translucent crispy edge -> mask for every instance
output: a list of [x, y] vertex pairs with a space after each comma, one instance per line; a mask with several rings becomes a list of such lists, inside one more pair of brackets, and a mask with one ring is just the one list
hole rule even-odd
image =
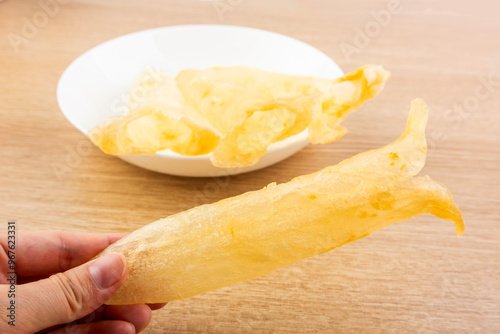
[[340, 124], [348, 115], [359, 108], [365, 103], [378, 95], [384, 87], [386, 82], [390, 78], [390, 73], [381, 66], [377, 65], [365, 65], [330, 83], [330, 85], [338, 85], [347, 82], [354, 82], [359, 86], [360, 94], [357, 98], [348, 105], [343, 104], [336, 100], [334, 95], [328, 97], [323, 103], [323, 107], [316, 112], [309, 127], [309, 141], [314, 144], [326, 144], [338, 140], [347, 133], [347, 129]]
[[[184, 117], [175, 118], [167, 115], [160, 110], [153, 110], [149, 113], [147, 108], [141, 110], [124, 116], [116, 116], [104, 120], [96, 127], [88, 132], [89, 139], [105, 153], [113, 155], [153, 154], [159, 151], [169, 149], [174, 152], [186, 155], [198, 155], [210, 153], [219, 143], [220, 137], [212, 131], [201, 126]], [[161, 146], [157, 147], [147, 147], [139, 146], [126, 136], [126, 129], [129, 123], [142, 117], [151, 115], [162, 118], [164, 122], [168, 122], [173, 123], [178, 122], [190, 129], [189, 139], [194, 140], [193, 144], [179, 143], [171, 139], [165, 140]], [[160, 127], [157, 134], [167, 137], [176, 137], [171, 133], [167, 133]], [[119, 146], [118, 143], [124, 143]]]
[[[212, 154], [211, 161], [216, 167], [235, 168], [249, 166], [256, 164], [262, 156], [266, 154], [269, 145], [299, 133], [306, 129], [312, 120], [313, 110], [320, 105], [320, 94], [311, 94], [292, 98], [280, 98], [275, 101], [266, 101], [255, 105], [245, 113], [245, 115], [228, 133], [224, 135]], [[265, 110], [266, 124], [273, 124], [279, 116], [279, 109], [285, 109], [295, 115], [294, 123], [286, 132], [275, 137], [269, 137], [270, 131], [262, 132], [261, 129], [254, 129], [255, 131], [245, 134], [252, 134], [258, 138], [262, 138], [261, 142], [256, 144], [250, 144], [246, 152], [242, 152], [238, 145], [238, 138], [246, 128], [246, 123], [255, 112]]]

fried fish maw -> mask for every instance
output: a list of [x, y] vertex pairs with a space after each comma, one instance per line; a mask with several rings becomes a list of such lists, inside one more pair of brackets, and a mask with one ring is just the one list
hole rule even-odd
[[346, 133], [346, 129], [339, 124], [347, 115], [378, 94], [389, 77], [389, 73], [380, 66], [366, 65], [342, 77], [334, 80], [269, 72], [250, 67], [239, 66], [229, 67], [216, 67], [204, 70], [186, 70], [179, 73], [176, 79], [179, 88], [188, 103], [218, 131], [222, 138], [211, 159], [214, 166], [230, 168], [254, 165], [266, 152], [269, 145], [309, 128], [309, 140], [317, 145], [336, 141]]
[[384, 70], [381, 66], [367, 65], [360, 68], [344, 76], [333, 81], [323, 79], [315, 81], [315, 86], [323, 95], [323, 101], [321, 109], [316, 110], [309, 128], [309, 141], [314, 144], [323, 144], [332, 142], [337, 140], [346, 134], [347, 129], [339, 124], [352, 112], [360, 107], [367, 101], [375, 97], [383, 88], [390, 75], [388, 71]]
[[212, 164], [219, 167], [234, 168], [254, 165], [260, 158], [266, 154], [269, 145], [299, 133], [305, 130], [311, 122], [314, 109], [320, 105], [319, 95], [306, 95], [290, 98], [280, 98], [273, 100], [258, 102], [259, 103], [252, 102], [239, 122], [232, 127], [230, 131], [223, 136], [219, 144], [215, 149], [211, 157]]
[[147, 70], [139, 74], [135, 79], [130, 92], [129, 107], [127, 114], [123, 116], [114, 116], [103, 121], [88, 133], [92, 142], [99, 147], [106, 153], [114, 155], [147, 154], [153, 154], [158, 151], [169, 149], [177, 153], [185, 155], [200, 155], [210, 153], [218, 145], [220, 138], [201, 118], [196, 117], [197, 113], [186, 103], [173, 78], [159, 71]]
[[380, 66], [368, 65], [335, 80], [275, 73], [244, 66], [216, 67], [205, 70], [184, 70], [174, 79], [162, 72], [149, 69], [135, 77], [130, 91], [129, 106], [126, 115], [110, 117], [89, 132], [90, 139], [106, 153], [115, 155], [144, 154], [153, 154], [158, 151], [168, 149], [184, 155], [199, 155], [213, 152], [210, 162], [217, 167], [236, 168], [254, 165], [267, 151], [268, 146], [308, 129], [311, 143], [327, 143], [338, 139], [347, 132], [339, 123], [351, 112], [378, 94], [390, 74]]
[[150, 107], [137, 110], [124, 116], [115, 116], [104, 121], [96, 128], [89, 131], [89, 139], [106, 153], [114, 155], [147, 154], [153, 154], [159, 151], [169, 149], [174, 152], [184, 155], [200, 155], [212, 152], [219, 142], [221, 138], [210, 130], [199, 125], [184, 117], [173, 117], [167, 115], [160, 109]]
[[298, 177], [287, 183], [277, 185], [273, 183], [262, 189], [191, 209], [147, 225], [109, 246], [99, 256], [114, 252], [124, 254], [127, 261], [129, 274], [124, 286], [105, 303], [113, 304], [158, 303], [187, 298], [265, 274], [276, 269], [333, 249], [366, 236], [396, 222], [408, 219], [416, 215], [428, 213], [454, 222], [456, 234], [461, 235], [464, 231], [464, 223], [450, 193], [444, 186], [428, 177], [414, 177], [424, 165], [426, 151], [425, 128], [428, 110], [423, 100], [413, 100], [405, 132], [394, 142], [382, 148], [361, 153], [334, 166], [328, 167], [315, 173]]

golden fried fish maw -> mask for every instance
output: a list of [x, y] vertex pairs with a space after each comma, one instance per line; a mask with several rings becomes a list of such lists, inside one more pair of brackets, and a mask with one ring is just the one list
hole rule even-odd
[[389, 72], [385, 71], [381, 66], [364, 66], [350, 73], [333, 81], [327, 80], [317, 80], [314, 87], [323, 93], [322, 108], [317, 110], [309, 127], [309, 139], [312, 144], [323, 144], [332, 142], [341, 138], [347, 131], [340, 123], [352, 112], [358, 108], [364, 103], [378, 95], [384, 86], [389, 76]]
[[254, 103], [247, 109], [244, 117], [225, 134], [211, 156], [212, 163], [216, 166], [229, 168], [233, 168], [254, 165], [267, 151], [269, 145], [299, 133], [306, 129], [311, 122], [315, 107], [319, 106], [320, 102], [317, 95], [306, 95], [302, 96], [289, 98], [282, 98]]
[[348, 114], [379, 93], [390, 74], [380, 66], [367, 65], [335, 80], [275, 73], [244, 66], [216, 67], [204, 70], [185, 70], [180, 72], [175, 80], [161, 71], [145, 70], [133, 81], [126, 115], [109, 117], [88, 133], [91, 140], [106, 153], [116, 155], [143, 154], [153, 154], [158, 151], [168, 149], [184, 155], [198, 155], [212, 153], [211, 160], [216, 167], [236, 168], [254, 165], [267, 151], [268, 146], [308, 129], [309, 139], [313, 144], [323, 144], [338, 140], [347, 130], [339, 124]]
[[359, 239], [394, 223], [408, 219], [416, 215], [428, 213], [454, 222], [456, 233], [460, 236], [464, 231], [464, 223], [450, 193], [444, 186], [428, 177], [413, 177], [424, 167], [426, 151], [425, 129], [428, 109], [422, 100], [413, 100], [405, 132], [394, 142], [382, 148], [361, 153], [334, 166], [328, 167], [315, 173], [298, 177], [285, 184], [271, 184], [260, 190], [250, 192], [212, 204], [199, 206], [147, 225], [109, 246], [99, 256], [115, 252], [123, 254], [127, 260], [129, 275], [123, 287], [108, 300], [106, 304], [159, 303], [190, 297], [258, 276]]
[[106, 153], [114, 155], [147, 154], [153, 154], [158, 151], [169, 149], [182, 155], [200, 155], [212, 152], [221, 139], [202, 119], [196, 117], [196, 113], [186, 104], [182, 95], [178, 89], [173, 78], [161, 72], [151, 70], [147, 70], [138, 75], [131, 89], [129, 101], [129, 110], [125, 116], [114, 116], [104, 120], [95, 128], [88, 133], [92, 142], [98, 146]]
[[[380, 66], [366, 65], [341, 78], [333, 80], [321, 78], [296, 76], [259, 70], [255, 68], [242, 66], [228, 67], [216, 67], [205, 70], [187, 70], [180, 72], [175, 79], [188, 104], [195, 109], [218, 131], [222, 138], [211, 159], [213, 164], [220, 167], [242, 167], [255, 164], [266, 152], [271, 143], [284, 139], [305, 129], [309, 128], [309, 140], [316, 144], [324, 144], [337, 140], [346, 133], [346, 129], [339, 124], [348, 114], [379, 93], [390, 74]], [[294, 109], [304, 113], [303, 119], [309, 120], [305, 127], [302, 121], [295, 125], [297, 114]], [[287, 99], [289, 106], [274, 106], [276, 102], [282, 102]], [[257, 123], [248, 118], [257, 118], [256, 112], [259, 119]], [[294, 131], [287, 131], [288, 127]]]

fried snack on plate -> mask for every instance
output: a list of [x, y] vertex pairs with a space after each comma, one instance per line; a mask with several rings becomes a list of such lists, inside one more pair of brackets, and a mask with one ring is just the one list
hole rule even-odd
[[91, 140], [105, 152], [112, 155], [150, 154], [167, 149], [185, 155], [199, 155], [212, 152], [211, 161], [217, 167], [235, 168], [253, 165], [266, 153], [269, 145], [309, 129], [309, 140], [313, 143], [328, 143], [340, 138], [347, 130], [338, 124], [351, 112], [379, 93], [390, 74], [380, 66], [365, 66], [341, 78], [334, 80], [274, 73], [249, 67], [236, 66], [232, 67], [217, 67], [205, 70], [184, 70], [174, 79], [161, 71], [146, 70], [133, 81], [129, 102], [129, 109], [126, 115], [112, 117], [103, 121], [89, 133]]
[[250, 192], [212, 204], [199, 206], [147, 225], [109, 246], [99, 256], [115, 252], [124, 254], [128, 264], [129, 275], [123, 287], [108, 300], [106, 304], [158, 303], [187, 298], [265, 274], [276, 269], [333, 249], [366, 236], [394, 223], [408, 219], [416, 215], [428, 213], [454, 222], [456, 233], [460, 236], [464, 231], [464, 223], [450, 193], [444, 186], [428, 177], [414, 177], [424, 165], [426, 152], [425, 128], [427, 120], [428, 108], [422, 100], [413, 100], [405, 132], [394, 142], [382, 148], [361, 153], [334, 166], [328, 167], [315, 173], [298, 177], [287, 183], [278, 185], [273, 183], [260, 190]]
[[[309, 128], [309, 140], [313, 143], [327, 143], [337, 140], [346, 133], [346, 129], [339, 124], [347, 115], [380, 92], [389, 76], [389, 72], [385, 71], [381, 66], [366, 65], [340, 78], [333, 80], [321, 78], [298, 76], [269, 72], [250, 67], [239, 66], [229, 67], [216, 67], [205, 70], [187, 70], [180, 72], [176, 78], [177, 83], [187, 102], [203, 116], [223, 138], [213, 153], [211, 160], [214, 165], [222, 167], [242, 167], [255, 164], [266, 152], [269, 145], [274, 142], [279, 141]], [[297, 113], [293, 111], [295, 105], [299, 111], [312, 113], [311, 118], [307, 115], [301, 119], [297, 119]], [[289, 103], [275, 105], [275, 102], [282, 102], [286, 99]], [[302, 119], [311, 119], [306, 125]]]
[[[231, 130], [224, 134], [219, 144], [215, 149], [210, 161], [216, 166], [230, 168], [234, 168], [254, 165], [260, 158], [266, 154], [269, 145], [304, 131], [311, 122], [315, 110], [321, 106], [320, 96], [316, 94], [311, 94], [296, 97], [278, 98], [271, 100], [255, 100], [247, 101], [249, 106], [242, 107], [246, 114], [232, 126]], [[240, 107], [246, 103], [240, 103]]]
[[197, 113], [186, 103], [173, 78], [159, 71], [146, 70], [136, 77], [132, 86], [129, 102], [129, 109], [126, 115], [111, 117], [103, 121], [95, 128], [88, 133], [92, 142], [99, 147], [106, 153], [114, 155], [145, 154], [153, 154], [158, 151], [169, 149], [182, 155], [198, 155], [210, 153], [218, 145], [220, 138], [202, 118], [197, 117]]

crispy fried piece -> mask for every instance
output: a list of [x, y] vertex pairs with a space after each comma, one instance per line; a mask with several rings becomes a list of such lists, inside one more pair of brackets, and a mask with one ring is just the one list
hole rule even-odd
[[198, 155], [212, 152], [211, 161], [215, 166], [230, 168], [254, 165], [266, 152], [269, 145], [309, 129], [309, 140], [313, 143], [327, 143], [339, 139], [347, 131], [339, 124], [351, 112], [378, 94], [390, 74], [379, 66], [365, 66], [337, 80], [298, 76], [269, 72], [250, 67], [236, 66], [231, 67], [217, 67], [205, 70], [184, 70], [174, 79], [159, 71], [147, 70], [138, 75], [132, 85], [129, 101], [129, 110], [125, 116], [114, 116], [105, 120], [89, 133], [90, 139], [106, 153], [116, 155], [123, 155], [143, 153], [150, 154], [167, 149], [186, 155]]
[[238, 123], [233, 126], [230, 131], [225, 134], [219, 144], [214, 151], [211, 158], [212, 163], [216, 166], [230, 168], [249, 166], [257, 163], [260, 158], [266, 154], [268, 146], [273, 143], [282, 140], [299, 133], [305, 130], [311, 122], [314, 109], [320, 106], [319, 95], [305, 95], [303, 96], [288, 98], [281, 98], [254, 103], [247, 109], [245, 114]]
[[375, 97], [383, 88], [390, 74], [380, 66], [367, 65], [347, 74], [343, 77], [333, 81], [327, 80], [319, 80], [315, 82], [315, 88], [319, 89], [323, 95], [323, 102], [321, 110], [317, 110], [309, 127], [309, 140], [314, 144], [323, 144], [332, 142], [341, 138], [347, 131], [340, 123], [352, 112], [358, 108], [367, 101]]
[[169, 149], [182, 155], [198, 155], [210, 153], [219, 142], [220, 137], [212, 131], [197, 124], [185, 117], [177, 118], [166, 115], [162, 109], [144, 108], [124, 116], [115, 116], [104, 121], [96, 128], [89, 132], [90, 139], [106, 153], [115, 155], [144, 154], [153, 154], [159, 151]]
[[185, 103], [183, 96], [177, 88], [174, 79], [163, 73], [156, 71], [146, 70], [137, 77], [132, 87], [129, 102], [129, 110], [125, 116], [115, 116], [107, 119], [100, 123], [99, 126], [89, 132], [90, 139], [106, 153], [115, 155], [144, 154], [153, 154], [158, 151], [168, 149], [184, 155], [198, 155], [210, 153], [218, 145], [220, 138], [208, 125], [204, 124], [204, 120], [196, 117], [197, 113]]
[[273, 183], [261, 190], [250, 192], [212, 204], [196, 207], [145, 226], [113, 244], [98, 256], [114, 252], [123, 253], [128, 263], [129, 276], [124, 285], [106, 304], [158, 303], [186, 298], [259, 276], [281, 267], [330, 250], [371, 234], [393, 223], [408, 219], [416, 215], [428, 213], [453, 221], [458, 236], [464, 233], [464, 223], [449, 191], [442, 185], [425, 176], [413, 178], [423, 167], [426, 153], [425, 128], [428, 110], [423, 100], [414, 100], [405, 132], [398, 140], [382, 148], [359, 154], [338, 164], [309, 175], [300, 176], [287, 183], [277, 185]]
[[239, 124], [243, 118], [247, 116], [248, 110], [263, 103], [270, 103], [279, 98], [294, 98], [299, 96], [311, 94], [311, 86], [315, 77], [303, 77], [264, 71], [252, 67], [238, 66], [231, 67], [216, 67], [204, 70], [196, 70], [192, 69], [182, 71], [176, 76], [177, 85], [188, 103], [202, 115], [216, 129], [223, 135], [231, 131], [235, 124]]
[[105, 120], [89, 133], [90, 139], [106, 153], [116, 155], [123, 155], [143, 153], [150, 154], [167, 149], [186, 155], [198, 155], [213, 152], [211, 160], [215, 166], [230, 168], [254, 165], [266, 152], [269, 145], [309, 129], [309, 140], [313, 143], [327, 143], [339, 139], [347, 130], [339, 124], [351, 112], [378, 94], [390, 74], [381, 67], [368, 65], [336, 80], [290, 75], [263, 71], [255, 68], [239, 66], [229, 67], [217, 67], [205, 70], [186, 70], [181, 72], [175, 80], [160, 71], [146, 70], [135, 79], [130, 92], [129, 109], [125, 116], [115, 116]]
[[[176, 78], [177, 83], [187, 102], [221, 134], [222, 138], [212, 157], [213, 164], [222, 167], [241, 167], [255, 164], [266, 152], [268, 145], [309, 128], [309, 140], [313, 143], [327, 143], [337, 140], [345, 134], [346, 129], [338, 124], [351, 112], [368, 100], [376, 96], [383, 87], [390, 74], [381, 67], [368, 65], [335, 80], [290, 75], [259, 70], [251, 67], [236, 66], [232, 67], [216, 67], [205, 70], [184, 70]], [[298, 114], [304, 114], [301, 121], [296, 123]], [[275, 103], [288, 101], [287, 105]], [[307, 125], [302, 120], [308, 120]]]

